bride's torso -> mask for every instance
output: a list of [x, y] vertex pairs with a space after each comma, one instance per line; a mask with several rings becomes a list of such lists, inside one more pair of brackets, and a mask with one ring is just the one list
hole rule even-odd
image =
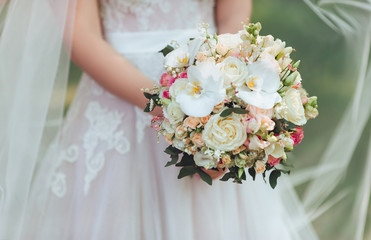
[[192, 29], [196, 28], [198, 23], [202, 21], [213, 25], [214, 19], [214, 0], [100, 0], [100, 5], [103, 29], [105, 33], [120, 32], [157, 31], [184, 29]]

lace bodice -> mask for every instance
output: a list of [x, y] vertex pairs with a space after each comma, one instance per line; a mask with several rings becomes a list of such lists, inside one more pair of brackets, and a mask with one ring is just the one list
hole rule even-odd
[[197, 24], [202, 21], [209, 23], [212, 27], [214, 24], [214, 0], [100, 0], [100, 5], [103, 27], [105, 32], [127, 32], [150, 31], [166, 30], [185, 29], [189, 29], [197, 27]]

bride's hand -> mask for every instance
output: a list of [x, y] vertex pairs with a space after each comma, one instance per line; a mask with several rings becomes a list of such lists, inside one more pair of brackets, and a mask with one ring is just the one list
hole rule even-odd
[[206, 173], [214, 180], [219, 178], [227, 172], [227, 168], [226, 167], [224, 171], [223, 169], [218, 169], [218, 171], [209, 169], [210, 170], [202, 169], [205, 173]]

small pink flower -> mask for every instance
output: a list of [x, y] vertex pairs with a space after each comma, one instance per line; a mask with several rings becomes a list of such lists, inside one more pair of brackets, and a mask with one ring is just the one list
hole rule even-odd
[[291, 134], [291, 138], [294, 142], [294, 146], [298, 145], [302, 140], [304, 137], [303, 128], [299, 127], [296, 127], [294, 132]]
[[280, 164], [281, 158], [274, 158], [274, 157], [270, 155], [269, 154], [267, 163], [271, 165], [269, 166], [274, 166], [278, 164], [279, 162]]
[[183, 72], [179, 74], [179, 78], [189, 78], [187, 76], [187, 72]]
[[178, 77], [173, 77], [169, 80], [168, 85], [168, 87], [172, 87], [171, 86], [175, 81]]
[[162, 94], [163, 97], [169, 99], [170, 99], [170, 94], [168, 89], [166, 92], [165, 90]]
[[167, 74], [169, 73], [165, 73], [161, 76], [160, 83], [162, 86], [167, 86], [169, 82], [172, 78], [171, 75]]

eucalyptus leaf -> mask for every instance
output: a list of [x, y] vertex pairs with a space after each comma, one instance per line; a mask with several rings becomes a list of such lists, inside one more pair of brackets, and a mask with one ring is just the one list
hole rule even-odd
[[200, 168], [197, 168], [196, 171], [200, 176], [202, 180], [209, 184], [210, 185], [212, 185], [212, 178], [205, 172]]
[[191, 176], [195, 174], [196, 172], [196, 168], [192, 166], [186, 166], [181, 168], [177, 178], [180, 179], [187, 176]]
[[270, 175], [269, 177], [269, 181], [270, 185], [273, 189], [276, 187], [277, 183], [278, 176], [279, 177], [281, 176], [281, 172], [278, 170], [273, 170]]
[[159, 51], [161, 53], [165, 56], [169, 53], [174, 50], [174, 47], [170, 46], [172, 45], [167, 45], [165, 48]]

